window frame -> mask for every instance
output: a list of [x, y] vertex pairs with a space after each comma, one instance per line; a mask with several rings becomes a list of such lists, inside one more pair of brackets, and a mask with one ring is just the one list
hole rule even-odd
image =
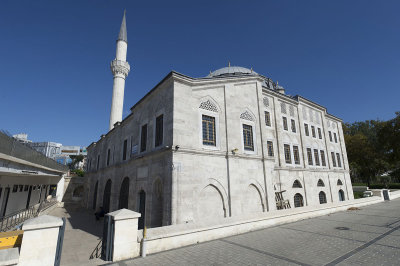
[[[213, 150], [219, 150], [220, 148], [220, 133], [219, 126], [220, 128], [219, 121], [219, 113], [199, 108], [198, 117], [198, 130], [199, 134], [198, 137], [199, 141], [199, 145], [202, 149]], [[204, 145], [203, 142], [203, 128], [202, 117], [203, 115], [211, 117], [214, 117], [215, 121], [215, 146], [209, 145]]]
[[306, 136], [309, 136], [309, 128], [307, 123], [304, 123], [305, 133]]
[[125, 139], [123, 143], [123, 149], [122, 153], [123, 151], [122, 157], [122, 161], [125, 161], [127, 158], [126, 154], [127, 152], [128, 143], [128, 139]]
[[333, 132], [335, 143], [338, 143], [337, 136], [336, 132]]
[[282, 125], [284, 130], [287, 131], [288, 131], [287, 117], [283, 116], [282, 117], [282, 122], [283, 124]]
[[332, 136], [332, 132], [330, 131], [328, 131], [329, 138], [330, 142], [333, 142]]
[[320, 166], [319, 154], [319, 150], [317, 149], [313, 149], [315, 161], [315, 166]]
[[321, 166], [327, 167], [326, 166], [326, 159], [324, 150], [320, 150], [321, 162]]
[[[154, 148], [161, 148], [163, 145], [165, 141], [164, 136], [165, 138], [165, 115], [163, 111], [157, 112], [154, 118], [154, 126], [153, 130], [154, 134], [153, 133], [154, 139], [154, 143], [153, 141]], [[160, 117], [162, 117], [161, 134], [160, 139], [161, 137], [161, 142], [159, 143], [157, 142], [158, 138], [157, 125], [157, 119]]]
[[333, 167], [337, 167], [335, 155], [335, 152], [331, 152], [331, 156], [332, 162]]
[[342, 165], [340, 153], [336, 153], [336, 158], [337, 156], [336, 160], [337, 158], [337, 167], [342, 168]]
[[[300, 157], [299, 150], [299, 146], [295, 145], [293, 145], [293, 152], [294, 164], [299, 165], [300, 165], [300, 160], [301, 162]], [[297, 155], [297, 159], [296, 161], [296, 157]]]
[[319, 139], [322, 139], [322, 132], [321, 128], [317, 127], [319, 128], [317, 128], [318, 134]]
[[[242, 122], [241, 124], [241, 128], [242, 148], [245, 154], [246, 153], [251, 153], [251, 154], [255, 153], [255, 145], [256, 147], [255, 140], [255, 129], [254, 123], [249, 123], [252, 121], [247, 121], [246, 119], [246, 122]], [[251, 129], [252, 149], [246, 149], [245, 143], [244, 140], [244, 130], [245, 130], [244, 126], [249, 126]]]
[[[290, 144], [284, 144], [284, 155], [285, 163], [288, 164], [292, 164], [292, 157]], [[287, 150], [288, 147], [288, 152]]]
[[[146, 122], [147, 123], [142, 123], [140, 127], [140, 135], [139, 149], [139, 153], [145, 153], [147, 151], [148, 133], [148, 123]], [[145, 140], [143, 143], [143, 129], [145, 125], [146, 127], [146, 133]], [[143, 144], [144, 142], [144, 149], [142, 149]]]
[[269, 111], [264, 111], [264, 115], [265, 125], [269, 127], [271, 127], [271, 115]]
[[315, 126], [311, 125], [311, 130], [313, 139], [314, 138], [316, 138], [316, 135]]
[[307, 156], [307, 161], [309, 166], [313, 166], [313, 158], [312, 149], [310, 148], [306, 148]]
[[291, 119], [291, 129], [292, 133], [296, 133], [296, 124], [294, 119]]
[[274, 152], [273, 141], [271, 140], [267, 140], [267, 153], [268, 157], [274, 157]]

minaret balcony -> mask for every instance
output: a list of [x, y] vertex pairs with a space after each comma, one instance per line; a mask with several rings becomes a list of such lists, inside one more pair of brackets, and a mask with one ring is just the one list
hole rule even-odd
[[125, 78], [128, 74], [130, 70], [130, 66], [128, 62], [115, 59], [111, 62], [111, 66], [110, 67], [112, 72], [114, 76], [118, 74], [121, 74], [125, 76]]

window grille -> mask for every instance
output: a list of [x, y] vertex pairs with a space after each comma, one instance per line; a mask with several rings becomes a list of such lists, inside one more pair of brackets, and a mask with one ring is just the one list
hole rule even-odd
[[326, 166], [326, 161], [325, 157], [324, 150], [320, 150], [321, 160], [322, 166]]
[[338, 178], [337, 185], [343, 185], [342, 181], [339, 179]]
[[267, 148], [268, 156], [273, 157], [274, 155], [273, 146], [273, 142], [271, 141], [267, 141]]
[[281, 103], [281, 113], [286, 114], [287, 113], [286, 110], [286, 104], [282, 102]]
[[307, 148], [307, 152], [308, 162], [309, 165], [313, 165], [312, 153], [311, 148]]
[[124, 140], [123, 147], [123, 160], [126, 160], [127, 146], [127, 140], [128, 139]]
[[147, 124], [146, 124], [142, 126], [141, 135], [141, 140], [140, 151], [142, 152], [146, 151], [147, 145]]
[[315, 127], [313, 126], [311, 126], [312, 131], [312, 135], [315, 139], [316, 137]]
[[284, 144], [284, 149], [285, 161], [287, 164], [291, 164], [291, 158], [290, 145], [286, 144]]
[[282, 117], [283, 121], [283, 126], [284, 130], [286, 130], [287, 132], [288, 128], [287, 119], [286, 117]]
[[342, 167], [340, 155], [339, 153], [336, 153], [337, 159], [337, 163], [338, 167]]
[[295, 194], [294, 199], [294, 205], [297, 209], [297, 207], [302, 207], [304, 206], [303, 199], [302, 195], [300, 193], [296, 193], [298, 194]]
[[209, 100], [206, 101], [201, 103], [199, 107], [199, 108], [210, 111], [214, 112], [218, 112], [218, 108]]
[[266, 108], [270, 107], [269, 106], [269, 101], [268, 97], [264, 97], [263, 99], [263, 103]]
[[215, 122], [215, 118], [210, 116], [204, 115], [202, 115], [202, 129], [203, 141], [203, 145], [216, 146], [216, 137]]
[[337, 142], [337, 135], [338, 134], [334, 133], [334, 138], [336, 144]]
[[305, 129], [305, 135], [308, 136], [309, 136], [309, 131], [308, 124], [305, 123], [304, 125]]
[[331, 131], [328, 131], [330, 142], [332, 142], [332, 136]]
[[300, 161], [299, 150], [298, 146], [293, 146], [293, 148], [294, 160], [295, 164], [300, 164]]
[[253, 134], [252, 126], [244, 124], [243, 125], [243, 133], [244, 149], [250, 151], [254, 151]]
[[291, 128], [292, 132], [296, 133], [296, 131], [295, 120], [291, 119]]
[[322, 190], [319, 194], [319, 198], [320, 204], [324, 204], [327, 203], [326, 196], [326, 195]]
[[333, 167], [336, 167], [335, 153], [333, 152], [331, 152], [332, 161]]
[[251, 121], [255, 121], [254, 120], [251, 114], [247, 111], [246, 111], [240, 115], [240, 118], [243, 119]]
[[155, 135], [156, 133], [155, 140], [155, 147], [162, 145], [163, 141], [163, 115], [161, 115], [156, 118], [156, 124]]
[[320, 178], [317, 183], [317, 186], [320, 187], [325, 187], [324, 183]]
[[289, 107], [289, 110], [290, 116], [294, 117], [294, 108], [291, 104]]
[[296, 179], [294, 182], [292, 187], [295, 188], [302, 188], [302, 186], [299, 180]]
[[321, 128], [318, 128], [318, 133], [319, 139], [322, 139], [322, 135]]
[[321, 165], [320, 164], [318, 150], [316, 149], [314, 149], [314, 152], [315, 164], [317, 166]]
[[271, 124], [270, 113], [267, 111], [265, 111], [265, 122], [266, 126], [271, 126]]

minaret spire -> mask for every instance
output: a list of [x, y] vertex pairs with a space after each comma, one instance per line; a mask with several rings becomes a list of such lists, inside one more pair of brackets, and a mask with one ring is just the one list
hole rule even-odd
[[130, 70], [130, 64], [126, 61], [127, 51], [127, 41], [126, 18], [126, 12], [124, 9], [124, 13], [119, 34], [117, 40], [116, 57], [111, 63], [111, 70], [114, 77], [113, 86], [112, 104], [111, 109], [110, 117], [109, 130], [113, 129], [115, 123], [122, 121], [123, 108], [124, 94], [125, 80]]
[[124, 10], [124, 13], [121, 25], [119, 34], [118, 39], [119, 40], [121, 40], [127, 42], [127, 38], [126, 21], [126, 10]]

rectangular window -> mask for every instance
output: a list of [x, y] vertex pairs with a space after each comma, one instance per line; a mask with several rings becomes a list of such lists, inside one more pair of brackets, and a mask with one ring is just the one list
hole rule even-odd
[[332, 136], [331, 131], [328, 131], [330, 142], [332, 142]]
[[271, 124], [270, 113], [267, 111], [265, 111], [265, 122], [266, 126], [271, 126]]
[[156, 118], [156, 119], [155, 140], [155, 147], [162, 145], [163, 141], [163, 115], [161, 115]]
[[97, 160], [97, 171], [99, 169], [100, 163], [100, 155], [98, 155]]
[[334, 138], [336, 144], [337, 142], [337, 137], [336, 133], [334, 133]]
[[18, 191], [18, 185], [14, 185], [13, 188], [12, 192], [14, 193]]
[[216, 139], [215, 122], [215, 118], [210, 116], [202, 115], [202, 129], [203, 141], [203, 145], [216, 146]]
[[305, 123], [304, 125], [305, 129], [305, 135], [308, 136], [309, 136], [309, 131], [308, 124]]
[[318, 128], [318, 133], [319, 139], [322, 139], [322, 135], [321, 128]]
[[[23, 190], [23, 185], [19, 185], [19, 192], [22, 192]], [[338, 155], [339, 155], [339, 154], [338, 153]]]
[[142, 152], [146, 151], [147, 145], [147, 124], [146, 124], [142, 126], [141, 133], [141, 139], [140, 152]]
[[321, 160], [322, 166], [326, 166], [326, 162], [325, 157], [324, 150], [320, 150]]
[[318, 166], [320, 165], [319, 156], [318, 150], [316, 149], [314, 149], [314, 155], [315, 161], [315, 165]]
[[244, 124], [243, 125], [243, 135], [244, 149], [250, 151], [254, 151], [253, 135], [252, 126]]
[[315, 127], [313, 126], [311, 126], [312, 131], [312, 135], [315, 139], [316, 137]]
[[110, 158], [110, 149], [108, 149], [107, 154], [107, 166], [109, 166]]
[[332, 162], [333, 163], [333, 167], [336, 167], [335, 153], [333, 152], [331, 152]]
[[337, 163], [338, 167], [342, 167], [340, 156], [340, 154], [338, 153], [336, 153], [337, 159]]
[[123, 160], [126, 160], [127, 146], [127, 140], [128, 139], [124, 140], [123, 147]]
[[300, 164], [300, 159], [298, 146], [293, 146], [293, 148], [294, 160], [295, 164]]
[[309, 165], [313, 165], [312, 153], [311, 148], [307, 148], [307, 152], [308, 162]]
[[291, 164], [291, 158], [290, 145], [286, 144], [284, 144], [284, 149], [285, 161], [287, 164]]
[[291, 119], [291, 128], [292, 132], [296, 133], [294, 132], [296, 132], [295, 120]]
[[267, 141], [267, 148], [268, 156], [273, 157], [274, 155], [273, 146], [273, 142], [271, 141]]
[[284, 130], [288, 130], [287, 118], [286, 117], [282, 117], [283, 121], [283, 126]]

